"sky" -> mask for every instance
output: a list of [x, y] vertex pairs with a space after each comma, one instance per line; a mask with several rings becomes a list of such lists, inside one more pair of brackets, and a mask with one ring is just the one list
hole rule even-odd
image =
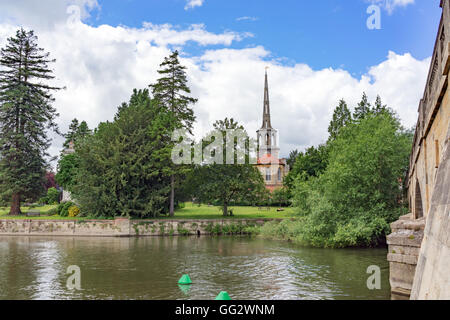
[[[262, 124], [264, 72], [268, 66], [272, 119], [272, 125], [279, 130], [279, 138], [282, 156], [287, 156], [291, 150], [302, 149], [325, 142], [328, 136], [327, 128], [335, 107], [343, 97], [353, 109], [364, 91], [373, 102], [378, 93], [384, 102], [396, 111], [405, 127], [411, 127], [417, 122], [417, 108], [423, 93], [441, 13], [438, 0], [285, 0], [279, 1], [255, 0], [0, 0], [0, 47], [4, 47], [7, 39], [20, 27], [36, 30], [40, 45], [57, 60], [53, 67], [57, 84], [67, 88], [55, 94], [55, 106], [59, 113], [58, 123], [62, 132], [66, 132], [72, 119], [85, 120], [93, 129], [102, 121], [112, 120], [118, 106], [129, 98], [134, 88], [144, 88], [156, 81], [159, 63], [175, 49], [180, 51], [182, 64], [186, 66], [191, 94], [200, 100], [193, 108], [197, 118], [194, 133], [197, 138], [210, 130], [215, 120], [231, 117], [243, 124], [250, 134], [254, 133]], [[59, 155], [64, 138], [54, 135], [50, 154]], [[374, 15], [373, 6], [379, 11], [379, 28], [369, 29], [367, 22]]]

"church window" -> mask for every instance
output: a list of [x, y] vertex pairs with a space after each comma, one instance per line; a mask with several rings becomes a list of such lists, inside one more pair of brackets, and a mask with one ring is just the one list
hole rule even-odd
[[278, 168], [278, 181], [281, 181], [282, 179], [282, 172], [281, 168]]
[[271, 181], [271, 170], [270, 168], [266, 168], [266, 181]]

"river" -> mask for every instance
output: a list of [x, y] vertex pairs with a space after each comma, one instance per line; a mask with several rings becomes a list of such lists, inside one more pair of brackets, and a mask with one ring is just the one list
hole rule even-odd
[[[387, 249], [321, 249], [305, 248], [289, 243], [242, 237], [199, 237], [98, 238], [34, 237], [0, 237], [0, 299], [143, 299], [212, 300], [221, 291], [227, 291], [233, 300], [285, 299], [290, 300], [323, 299], [390, 299], [388, 263], [386, 259]], [[381, 268], [381, 289], [369, 290], [366, 284], [368, 278], [367, 269], [371, 264]], [[66, 274], [68, 266], [79, 266], [81, 290], [68, 289], [66, 284], [70, 274]], [[193, 284], [187, 287], [177, 285], [178, 279], [185, 273], [190, 275]]]

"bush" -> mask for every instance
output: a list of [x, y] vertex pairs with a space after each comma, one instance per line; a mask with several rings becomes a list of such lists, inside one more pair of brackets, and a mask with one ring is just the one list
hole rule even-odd
[[59, 203], [59, 199], [60, 193], [56, 188], [52, 187], [47, 190], [47, 195], [39, 200], [39, 204], [47, 204], [52, 205], [57, 204]]
[[53, 208], [51, 209], [45, 213], [47, 214], [45, 215], [52, 216], [58, 215], [58, 208]]
[[80, 213], [80, 209], [75, 205], [71, 206], [68, 210], [68, 216], [71, 217], [77, 217]]
[[48, 203], [48, 199], [47, 197], [43, 197], [38, 200], [38, 204], [42, 206], [43, 205], [49, 204]]
[[58, 214], [62, 217], [68, 217], [69, 215], [69, 208], [73, 207], [71, 206], [76, 206], [76, 204], [72, 202], [64, 202], [66, 203], [61, 203], [58, 207]]

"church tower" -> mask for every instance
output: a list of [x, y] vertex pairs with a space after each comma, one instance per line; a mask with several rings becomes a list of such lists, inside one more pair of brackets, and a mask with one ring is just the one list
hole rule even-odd
[[286, 159], [279, 159], [278, 131], [272, 127], [269, 93], [268, 76], [266, 67], [265, 78], [263, 112], [263, 120], [261, 128], [257, 131], [258, 153], [258, 157], [257, 166], [263, 177], [267, 188], [272, 191], [283, 186], [283, 181], [289, 170]]
[[259, 151], [259, 159], [264, 157], [278, 159], [279, 152], [278, 143], [278, 132], [272, 127], [271, 122], [270, 101], [269, 96], [268, 77], [266, 68], [265, 79], [264, 97], [263, 114], [263, 122], [261, 128], [257, 131]]

